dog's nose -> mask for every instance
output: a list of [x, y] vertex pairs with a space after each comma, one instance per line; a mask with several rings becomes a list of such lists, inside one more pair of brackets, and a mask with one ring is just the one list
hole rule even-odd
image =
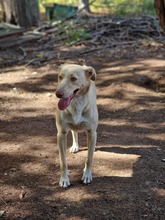
[[56, 91], [56, 95], [58, 98], [62, 98], [63, 96], [63, 92], [60, 92]]

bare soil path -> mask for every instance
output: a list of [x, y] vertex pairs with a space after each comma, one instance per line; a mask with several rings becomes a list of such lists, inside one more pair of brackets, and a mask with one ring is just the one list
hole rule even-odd
[[68, 143], [67, 155], [72, 186], [67, 190], [59, 188], [59, 164], [58, 151], [56, 143], [56, 133], [54, 112], [55, 108], [55, 92], [57, 80], [57, 67], [53, 60], [43, 67], [19, 66], [12, 66], [1, 69], [0, 78], [0, 139], [0, 218], [7, 220], [52, 220], [57, 219], [82, 220], [138, 220], [142, 219], [165, 220], [165, 98], [165, 50], [161, 47], [147, 47], [125, 50], [121, 48], [101, 51], [84, 55], [88, 65], [94, 66], [98, 75], [96, 83], [98, 96], [99, 120], [97, 149], [94, 155], [93, 177], [93, 183], [85, 186], [80, 181], [86, 155], [85, 134], [80, 135], [80, 152], [73, 154], [69, 154], [70, 139]]

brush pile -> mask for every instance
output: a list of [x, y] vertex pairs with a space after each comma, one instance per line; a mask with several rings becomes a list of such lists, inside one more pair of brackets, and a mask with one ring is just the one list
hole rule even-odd
[[[150, 44], [158, 44], [165, 45], [165, 36], [160, 27], [157, 18], [149, 16], [126, 18], [107, 15], [109, 16], [89, 16], [85, 18], [68, 19], [43, 25], [38, 28], [31, 31], [24, 32], [22, 36], [16, 36], [0, 39], [0, 52], [1, 58], [4, 52], [6, 56], [6, 49], [14, 50], [19, 54], [13, 59], [7, 58], [8, 62], [32, 64], [40, 63], [48, 61], [52, 59], [65, 58], [66, 56], [70, 56], [73, 51], [79, 54], [83, 54], [106, 49], [107, 48], [114, 48], [124, 46], [137, 46], [142, 45], [144, 41]], [[6, 59], [0, 58], [0, 63], [6, 62]]]

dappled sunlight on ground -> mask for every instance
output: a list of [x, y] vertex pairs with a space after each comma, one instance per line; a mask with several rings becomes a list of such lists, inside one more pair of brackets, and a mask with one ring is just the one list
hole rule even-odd
[[[96, 165], [95, 165], [97, 168], [96, 175], [99, 176], [109, 176], [128, 177], [132, 177], [133, 175], [133, 164], [137, 162], [139, 158], [139, 155], [123, 154], [109, 152], [100, 147], [101, 151], [97, 150], [95, 153], [94, 157], [96, 160]], [[109, 147], [107, 146], [106, 146], [107, 148]], [[108, 163], [108, 167], [107, 165]], [[110, 150], [110, 147], [109, 148]]]
[[[158, 219], [162, 220], [165, 212], [164, 207], [164, 168], [165, 140], [165, 94], [162, 89], [165, 84], [164, 71], [165, 63], [164, 59], [142, 58], [110, 60], [105, 51], [100, 53], [86, 56], [90, 65], [96, 68], [98, 76], [96, 82], [97, 88], [99, 116], [98, 139], [93, 164], [93, 183], [88, 185], [83, 185], [81, 179], [87, 153], [85, 133], [79, 134], [80, 150], [77, 154], [69, 154], [69, 148], [71, 144], [71, 135], [68, 136], [67, 157], [68, 167], [70, 175], [71, 187], [66, 190], [60, 188], [58, 184], [60, 175], [58, 150], [56, 137], [57, 133], [55, 126], [55, 106], [56, 102], [54, 93], [57, 85], [57, 66], [47, 64], [47, 66], [41, 68], [21, 67], [5, 69], [1, 72], [0, 90], [1, 94], [0, 103], [0, 133], [1, 137], [0, 158], [0, 180], [1, 194], [0, 201], [1, 209], [6, 211], [6, 219], [45, 219], [67, 219], [78, 220], [127, 219]], [[103, 61], [98, 61], [101, 56]]]

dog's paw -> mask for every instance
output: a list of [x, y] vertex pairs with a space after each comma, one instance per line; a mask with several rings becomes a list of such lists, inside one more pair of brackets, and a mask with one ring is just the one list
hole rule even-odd
[[82, 180], [84, 184], [88, 184], [92, 182], [92, 174], [91, 170], [84, 170], [84, 171], [83, 175]]
[[79, 151], [79, 147], [76, 145], [72, 145], [72, 147], [70, 147], [70, 153], [75, 153]]
[[70, 183], [68, 175], [64, 175], [66, 176], [61, 176], [60, 181], [59, 183], [60, 187], [66, 188], [71, 185], [70, 184]]

